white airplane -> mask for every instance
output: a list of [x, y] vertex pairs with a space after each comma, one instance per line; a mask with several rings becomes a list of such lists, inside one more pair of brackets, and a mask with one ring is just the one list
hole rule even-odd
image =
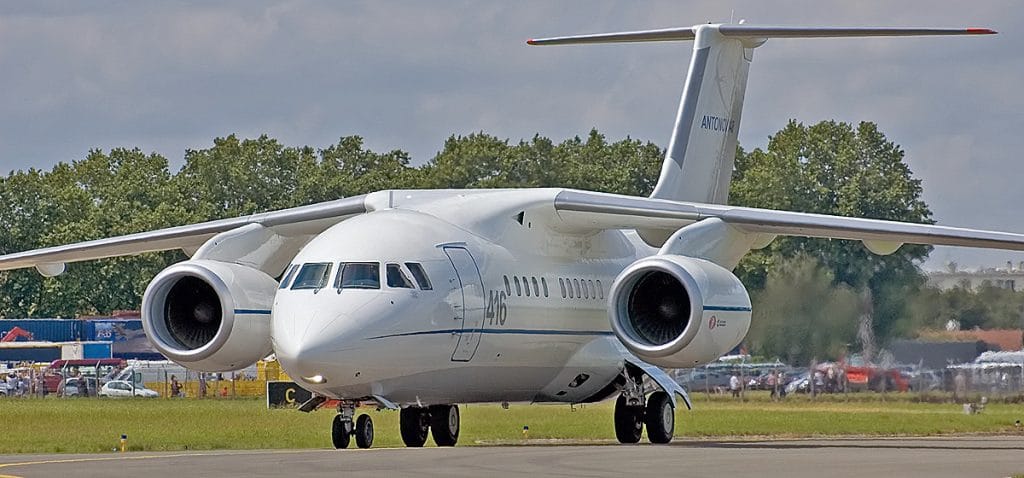
[[583, 43], [693, 40], [694, 48], [673, 134], [654, 194], [647, 198], [565, 189], [446, 190], [390, 190], [301, 207], [0, 256], [0, 270], [31, 267], [50, 277], [61, 273], [70, 262], [180, 248], [192, 257], [156, 275], [141, 304], [146, 333], [157, 349], [182, 366], [210, 372], [240, 369], [274, 352], [288, 374], [317, 395], [302, 410], [310, 411], [329, 399], [340, 400], [332, 428], [333, 446], [345, 449], [353, 435], [359, 448], [373, 444], [373, 426], [369, 415], [354, 416], [357, 404], [368, 402], [400, 411], [400, 433], [407, 447], [423, 446], [429, 433], [440, 447], [456, 445], [460, 431], [459, 402], [594, 402], [616, 396], [614, 427], [619, 442], [637, 443], [645, 426], [651, 443], [667, 443], [673, 438], [677, 394], [689, 408], [687, 393], [660, 368], [691, 367], [711, 362], [741, 342], [751, 322], [751, 302], [743, 285], [731, 272], [743, 255], [783, 234], [858, 240], [876, 254], [888, 254], [909, 243], [1024, 250], [1024, 235], [948, 227], [726, 206], [748, 69], [754, 49], [770, 38], [990, 34], [985, 29], [822, 28], [705, 24], [694, 27], [531, 40], [534, 45]]

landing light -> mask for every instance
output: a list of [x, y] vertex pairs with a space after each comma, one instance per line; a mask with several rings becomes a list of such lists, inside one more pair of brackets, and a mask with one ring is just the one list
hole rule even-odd
[[317, 374], [309, 377], [302, 377], [303, 380], [310, 383], [315, 384], [322, 384], [326, 382], [326, 379], [321, 375]]

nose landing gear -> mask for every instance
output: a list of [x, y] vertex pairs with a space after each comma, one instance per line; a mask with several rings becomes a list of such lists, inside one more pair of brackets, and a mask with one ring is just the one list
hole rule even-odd
[[353, 418], [355, 414], [355, 409], [356, 403], [348, 402], [342, 402], [338, 408], [339, 412], [334, 418], [332, 425], [332, 444], [337, 449], [344, 449], [348, 447], [352, 436], [355, 436], [356, 445], [360, 448], [370, 448], [373, 442], [374, 432], [372, 420], [370, 416], [362, 413], [355, 421], [353, 427]]

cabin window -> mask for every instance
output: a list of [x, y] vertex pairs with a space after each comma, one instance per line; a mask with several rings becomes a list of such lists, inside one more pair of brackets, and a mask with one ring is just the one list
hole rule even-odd
[[531, 277], [534, 292], [534, 296], [539, 297], [540, 297], [540, 290], [537, 278], [535, 277]]
[[596, 280], [596, 286], [599, 296], [600, 299], [604, 299], [603, 290], [602, 285], [600, 280]]
[[578, 279], [573, 279], [573, 283], [577, 299], [578, 298], [582, 298], [580, 286], [579, 281]]
[[588, 284], [591, 292], [591, 298], [596, 299], [598, 298], [598, 294], [596, 290], [595, 285], [593, 280], [588, 280]]
[[517, 297], [522, 295], [521, 286], [519, 279], [517, 276], [513, 277], [515, 285], [516, 293]]
[[401, 269], [399, 265], [394, 263], [390, 263], [386, 265], [387, 287], [398, 288], [407, 288], [412, 289], [414, 287], [411, 281]]
[[568, 279], [566, 279], [566, 283], [568, 291], [569, 298], [571, 299], [575, 298], [575, 297], [571, 281]]
[[352, 262], [350, 263], [342, 263], [335, 282], [335, 287], [339, 289], [380, 289], [379, 267], [379, 263], [373, 262]]
[[548, 297], [549, 293], [548, 290], [548, 286], [546, 282], [546, 279], [542, 277], [541, 280], [541, 284], [543, 289], [544, 297]]
[[589, 288], [588, 288], [586, 279], [581, 279], [582, 288], [584, 297], [585, 299], [589, 299], [591, 294]]
[[303, 265], [296, 277], [295, 281], [290, 290], [316, 289], [320, 289], [326, 286], [332, 264], [328, 263], [308, 263]]
[[504, 278], [503, 279], [506, 293], [507, 297], [512, 295], [510, 283], [507, 275], [502, 277]]
[[425, 271], [420, 263], [408, 262], [404, 264], [408, 267], [414, 278], [419, 285], [420, 289], [425, 290], [432, 290], [432, 285]]
[[522, 279], [523, 287], [525, 290], [525, 295], [530, 298], [531, 294], [530, 285], [528, 279], [527, 281], [527, 277], [523, 276]]
[[279, 289], [286, 289], [289, 285], [295, 273], [298, 269], [300, 265], [294, 264], [289, 267], [287, 272], [280, 282]]
[[567, 294], [565, 284], [563, 279], [559, 277], [559, 284], [561, 292], [562, 297], [563, 299], [567, 297]]

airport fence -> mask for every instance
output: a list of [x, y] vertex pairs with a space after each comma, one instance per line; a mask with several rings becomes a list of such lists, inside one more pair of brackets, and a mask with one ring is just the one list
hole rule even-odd
[[[144, 387], [158, 393], [160, 397], [197, 398], [219, 399], [245, 397], [265, 397], [268, 381], [288, 380], [287, 376], [274, 361], [262, 362], [238, 371], [219, 373], [204, 373], [188, 369], [169, 361], [142, 361], [130, 360], [122, 369], [88, 369], [48, 370], [50, 362], [32, 362], [0, 363], [0, 397], [96, 396], [104, 383], [114, 380], [125, 380], [137, 387]], [[66, 388], [63, 383], [83, 381], [89, 385], [81, 390], [76, 387]]]

